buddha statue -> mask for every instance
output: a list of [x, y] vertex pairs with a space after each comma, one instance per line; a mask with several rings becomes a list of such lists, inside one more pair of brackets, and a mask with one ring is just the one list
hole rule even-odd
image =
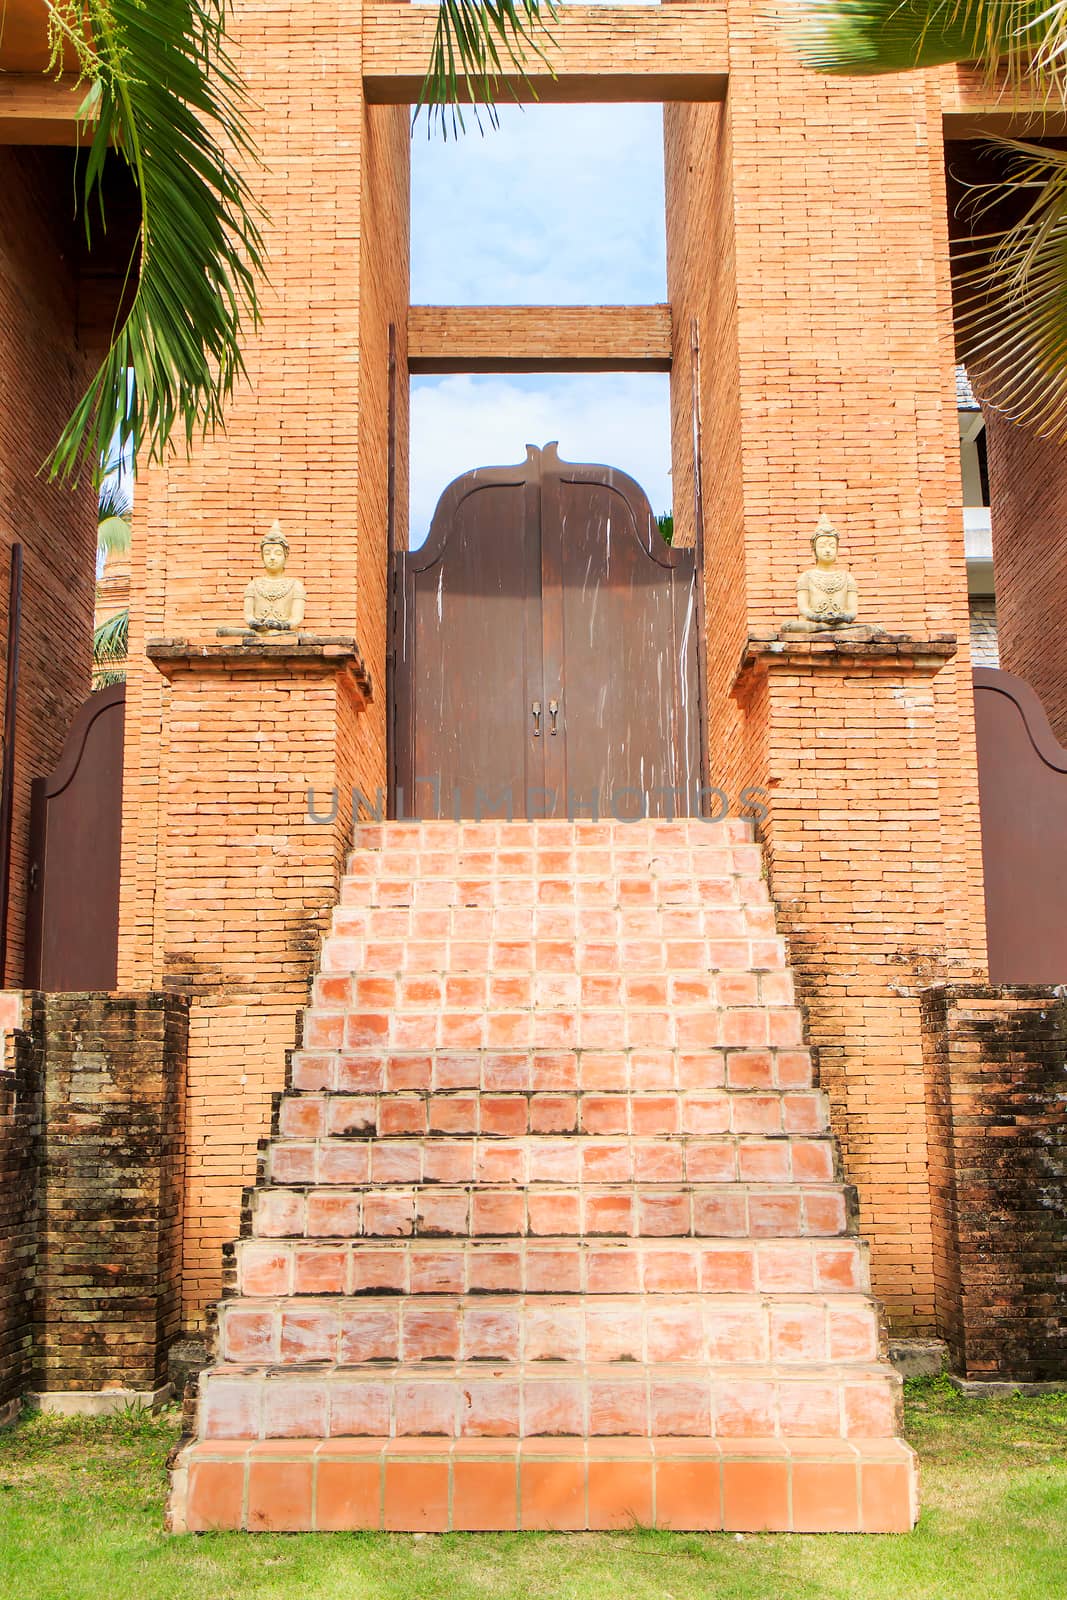
[[782, 626], [782, 633], [810, 633], [854, 628], [858, 610], [858, 595], [855, 581], [848, 569], [837, 565], [839, 537], [831, 521], [824, 513], [819, 520], [811, 540], [816, 563], [798, 578], [797, 603], [799, 618], [785, 622]]
[[284, 575], [289, 546], [277, 520], [261, 542], [261, 556], [264, 572], [250, 581], [245, 590], [244, 613], [247, 627], [258, 632], [289, 631], [298, 629], [303, 621], [305, 605], [305, 589], [300, 580]]

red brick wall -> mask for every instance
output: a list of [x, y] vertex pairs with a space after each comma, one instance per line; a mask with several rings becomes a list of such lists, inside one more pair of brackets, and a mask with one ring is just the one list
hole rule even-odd
[[1061, 743], [1067, 743], [1067, 608], [1062, 601], [1067, 589], [1067, 446], [1040, 437], [990, 410], [986, 411], [994, 568], [1001, 668], [1022, 677], [1035, 690]]
[[182, 996], [157, 994], [64, 994], [8, 991], [0, 996], [5, 1051], [0, 1066], [0, 1420], [27, 1390], [98, 1390], [107, 1382], [149, 1391], [165, 1381], [168, 1348], [179, 1328], [185, 1150], [183, 1120], [188, 1005]]
[[83, 390], [91, 369], [77, 342], [78, 283], [75, 267], [77, 237], [69, 154], [64, 151], [0, 148], [0, 678], [8, 634], [9, 549], [16, 540], [24, 545], [24, 565], [18, 711], [15, 734], [16, 770], [7, 981], [21, 982], [30, 780], [54, 767], [77, 707], [89, 692], [95, 573], [95, 500], [89, 483], [76, 490], [50, 483], [39, 472]]
[[183, 996], [156, 994], [70, 994], [35, 996], [33, 1030], [43, 1062], [44, 1116], [39, 1183], [40, 1217], [36, 1273], [34, 1387], [51, 1391], [97, 1390], [109, 1381], [144, 1392], [165, 1382], [167, 1349], [179, 1330], [181, 1237], [184, 1167], [183, 1105], [188, 1009]]
[[1067, 1269], [1067, 1133], [1063, 1112], [1063, 1081], [1067, 1044], [1067, 1005], [1059, 991], [1026, 986], [946, 986], [926, 991], [922, 1000], [928, 1066], [931, 1186], [936, 1223], [935, 1264], [939, 1329], [948, 1340], [955, 1370], [970, 1378], [1042, 1381], [1067, 1378], [1067, 1315], [1063, 1293]]

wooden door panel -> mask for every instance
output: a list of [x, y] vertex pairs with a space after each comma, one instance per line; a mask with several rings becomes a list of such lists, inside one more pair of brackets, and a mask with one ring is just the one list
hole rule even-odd
[[397, 743], [397, 812], [420, 817], [525, 816], [525, 792], [542, 784], [541, 737], [535, 737], [530, 707], [539, 696], [541, 679], [540, 620], [539, 483], [526, 464], [516, 468], [482, 469], [457, 480], [442, 498], [425, 546], [399, 558], [399, 580], [404, 596], [396, 629]]
[[394, 814], [424, 817], [687, 815], [701, 776], [694, 553], [665, 547], [643, 491], [626, 475], [609, 468], [561, 463], [555, 444], [542, 451], [528, 446], [527, 461], [517, 467], [480, 469], [456, 480], [442, 496], [425, 547], [396, 559], [397, 611], [394, 628]]
[[546, 751], [548, 781], [557, 785], [574, 811], [620, 817], [688, 814], [700, 778], [693, 552], [671, 550], [663, 542], [646, 497], [633, 480], [611, 468], [571, 466], [546, 450], [543, 465], [543, 552], [545, 631], [545, 686], [547, 702], [559, 701], [559, 737], [549, 739]]

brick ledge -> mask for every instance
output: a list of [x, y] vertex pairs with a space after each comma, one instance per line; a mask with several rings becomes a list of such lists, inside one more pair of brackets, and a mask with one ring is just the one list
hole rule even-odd
[[832, 632], [806, 636], [761, 629], [750, 631], [734, 678], [734, 687], [746, 673], [753, 670], [810, 670], [830, 668], [844, 669], [861, 667], [936, 672], [957, 653], [957, 636], [951, 632], [921, 636], [872, 632], [873, 637], [859, 638]]
[[304, 633], [264, 636], [250, 632], [222, 638], [198, 639], [149, 639], [146, 644], [146, 655], [168, 679], [182, 671], [240, 672], [267, 675], [283, 670], [297, 670], [311, 676], [340, 672], [348, 673], [366, 704], [373, 696], [372, 681], [354, 636], [322, 636]]

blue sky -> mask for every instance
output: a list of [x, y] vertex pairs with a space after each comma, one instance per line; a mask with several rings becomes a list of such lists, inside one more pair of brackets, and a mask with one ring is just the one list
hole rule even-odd
[[[657, 105], [501, 107], [501, 129], [480, 134], [469, 117], [467, 135], [446, 141], [417, 124], [412, 148], [412, 299], [414, 303], [523, 304], [639, 303], [666, 299], [661, 108]], [[421, 543], [438, 496], [452, 478], [474, 466], [522, 460], [525, 445], [558, 438], [564, 459], [605, 461], [626, 470], [643, 484], [656, 512], [670, 507], [668, 381], [665, 374], [592, 374], [514, 377], [470, 375], [412, 379], [411, 544]]]

